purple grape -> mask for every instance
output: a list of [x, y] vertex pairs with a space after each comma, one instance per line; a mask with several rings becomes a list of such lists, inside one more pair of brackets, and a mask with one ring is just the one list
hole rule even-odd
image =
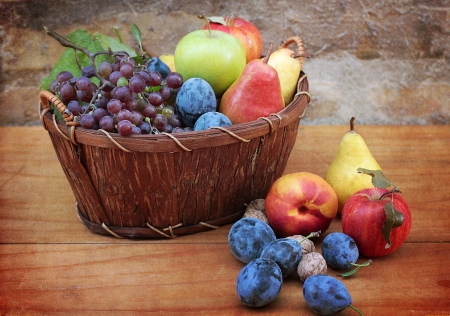
[[175, 127], [174, 129], [173, 127], [172, 133], [181, 133], [186, 131], [182, 128], [180, 127], [179, 127]]
[[160, 131], [163, 131], [164, 129], [167, 124], [167, 118], [163, 115], [158, 113], [152, 121], [155, 128], [156, 128]]
[[76, 97], [79, 101], [84, 102], [90, 102], [92, 98], [92, 94], [90, 97], [88, 94], [81, 90], [77, 90], [79, 91], [76, 91]]
[[122, 102], [119, 100], [115, 99], [111, 99], [108, 103], [107, 105], [107, 109], [110, 113], [115, 114], [117, 114], [122, 108]]
[[135, 99], [128, 99], [130, 100], [126, 100], [123, 104], [123, 108], [128, 109], [130, 111], [134, 111], [138, 109], [138, 101]]
[[150, 104], [144, 107], [141, 112], [144, 116], [145, 117], [151, 118], [151, 119], [155, 117], [156, 115], [156, 107]]
[[114, 119], [110, 116], [105, 116], [101, 118], [98, 124], [100, 129], [102, 129], [108, 132], [113, 132], [115, 127], [114, 124]]
[[80, 118], [80, 125], [84, 128], [88, 129], [92, 129], [94, 127], [95, 121], [92, 115], [88, 114], [82, 114]]
[[149, 103], [155, 106], [158, 106], [162, 104], [163, 103], [163, 99], [161, 94], [158, 92], [151, 92], [148, 97], [148, 99]]
[[134, 70], [134, 66], [132, 63], [128, 61], [128, 62], [121, 63], [120, 70], [121, 73], [125, 78], [130, 79], [133, 75]]
[[77, 116], [82, 113], [82, 109], [78, 101], [74, 100], [71, 100], [67, 105], [68, 110], [74, 115]]
[[119, 122], [123, 120], [131, 120], [131, 112], [127, 109], [121, 109], [117, 114], [117, 121]]
[[137, 126], [141, 124], [144, 118], [144, 116], [140, 113], [142, 112], [136, 111], [131, 111], [130, 118], [131, 123]]
[[67, 101], [73, 100], [75, 97], [77, 92], [75, 88], [69, 83], [66, 83], [61, 86], [60, 91], [61, 98]]
[[78, 78], [76, 82], [76, 87], [80, 90], [84, 92], [86, 92], [90, 91], [91, 87], [91, 82], [89, 78], [84, 76], [82, 76]]
[[124, 136], [125, 136], [129, 135], [132, 131], [132, 124], [131, 122], [127, 120], [125, 120], [118, 122], [117, 127], [117, 129], [118, 133]]
[[82, 72], [82, 76], [89, 78], [93, 77], [95, 73], [94, 72], [94, 68], [90, 65], [83, 67]]
[[161, 74], [157, 71], [151, 71], [150, 74], [150, 79], [149, 86], [153, 86], [154, 87], [161, 85], [163, 79]]
[[141, 75], [137, 74], [132, 77], [131, 78], [129, 82], [129, 87], [132, 92], [136, 93], [140, 93], [144, 91], [146, 86], [146, 84], [145, 80]]
[[181, 127], [182, 124], [181, 119], [179, 115], [175, 113], [168, 119], [168, 124], [172, 125], [174, 128], [177, 127]]
[[172, 89], [165, 85], [164, 85], [160, 88], [159, 92], [161, 95], [163, 99], [163, 101], [167, 101], [171, 98], [172, 94]]
[[141, 130], [141, 133], [144, 134], [150, 134], [151, 132], [151, 125], [148, 123], [144, 121], [139, 126]]
[[172, 133], [173, 129], [173, 128], [170, 124], [166, 124], [164, 128], [161, 132]]
[[57, 75], [56, 80], [61, 83], [64, 83], [68, 81], [73, 78], [73, 74], [71, 72], [67, 71], [62, 71]]
[[113, 89], [112, 94], [113, 98], [120, 100], [122, 102], [124, 102], [132, 98], [132, 93], [129, 87], [127, 86], [121, 86]]
[[92, 115], [96, 123], [98, 124], [103, 117], [109, 115], [108, 111], [102, 108], [98, 108], [94, 110]]
[[57, 87], [58, 89], [60, 83], [56, 80], [54, 80], [50, 85], [49, 90], [51, 93], [56, 94], [57, 90]]
[[112, 66], [109, 62], [103, 61], [105, 62], [101, 62], [98, 67], [98, 73], [104, 78], [108, 78], [112, 72], [113, 71]]
[[146, 85], [150, 86], [151, 79], [150, 72], [148, 70], [144, 69], [140, 71], [139, 74], [141, 76], [144, 78]]
[[172, 89], [179, 89], [183, 84], [183, 78], [180, 73], [174, 72], [172, 72], [168, 74], [166, 78], [166, 85]]
[[140, 128], [140, 127], [133, 125], [132, 128], [131, 134], [142, 134], [142, 132]]
[[98, 108], [102, 108], [107, 109], [107, 105], [109, 101], [110, 100], [104, 97], [103, 97], [99, 99], [95, 102], [95, 106]]
[[123, 76], [120, 71], [113, 71], [110, 75], [109, 77], [109, 81], [115, 86], [117, 85], [117, 81], [122, 77], [123, 77]]

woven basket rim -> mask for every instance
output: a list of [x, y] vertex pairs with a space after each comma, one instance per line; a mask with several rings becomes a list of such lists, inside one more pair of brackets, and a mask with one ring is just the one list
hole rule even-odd
[[[136, 134], [125, 136], [115, 133], [109, 133], [99, 130], [85, 129], [80, 126], [76, 127], [72, 126], [66, 122], [60, 120], [56, 121], [55, 116], [46, 110], [41, 116], [42, 123], [45, 129], [52, 133], [58, 133], [69, 140], [72, 132], [73, 136], [72, 141], [76, 144], [82, 144], [106, 148], [119, 148], [126, 151], [161, 152], [176, 152], [209, 147], [213, 144], [216, 146], [229, 144], [252, 139], [272, 132], [277, 129], [287, 125], [299, 117], [303, 116], [307, 106], [310, 101], [309, 86], [306, 74], [301, 71], [297, 87], [297, 93], [292, 102], [279, 112], [264, 118], [260, 118], [254, 121], [228, 126], [226, 130], [213, 128], [206, 130], [172, 134]], [[42, 94], [41, 97], [41, 110], [44, 108], [42, 104]], [[55, 97], [56, 100], [61, 101]]]

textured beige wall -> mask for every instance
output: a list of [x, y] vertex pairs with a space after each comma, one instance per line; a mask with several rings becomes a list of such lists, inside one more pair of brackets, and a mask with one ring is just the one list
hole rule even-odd
[[131, 23], [136, 23], [142, 30], [145, 46], [154, 54], [173, 52], [177, 41], [188, 32], [203, 27], [203, 22], [196, 18], [197, 14], [224, 15], [234, 12], [254, 23], [261, 31], [266, 47], [270, 41], [277, 43], [293, 35], [300, 35], [312, 57], [305, 62], [304, 69], [308, 76], [312, 101], [301, 124], [346, 124], [351, 116], [356, 116], [358, 124], [449, 124], [450, 117], [450, 0], [392, 0], [370, 1], [366, 0], [254, 1], [178, 1], [98, 0], [0, 1], [0, 125], [28, 125], [37, 123], [37, 88], [41, 78], [47, 74], [63, 50], [56, 41], [45, 34], [43, 25], [65, 35], [79, 27], [92, 32], [97, 31], [114, 36], [113, 26], [118, 26], [129, 45], [135, 45], [129, 33]]

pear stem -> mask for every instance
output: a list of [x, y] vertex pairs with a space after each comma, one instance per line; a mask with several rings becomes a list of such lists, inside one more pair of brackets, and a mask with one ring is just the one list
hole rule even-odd
[[271, 42], [270, 41], [268, 51], [265, 57], [264, 58], [263, 63], [267, 64], [270, 56], [273, 51], [273, 43]]
[[353, 131], [354, 131], [354, 123], [355, 117], [351, 117], [350, 122], [350, 130]]

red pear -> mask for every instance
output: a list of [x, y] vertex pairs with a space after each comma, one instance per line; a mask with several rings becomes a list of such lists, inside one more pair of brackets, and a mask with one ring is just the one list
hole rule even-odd
[[219, 111], [228, 117], [233, 124], [238, 124], [253, 121], [261, 117], [265, 117], [278, 112], [285, 107], [280, 82], [277, 71], [267, 63], [273, 48], [272, 43], [270, 43], [269, 49], [267, 54], [263, 60], [257, 59], [250, 61], [236, 81], [226, 90], [221, 99], [219, 107]]

